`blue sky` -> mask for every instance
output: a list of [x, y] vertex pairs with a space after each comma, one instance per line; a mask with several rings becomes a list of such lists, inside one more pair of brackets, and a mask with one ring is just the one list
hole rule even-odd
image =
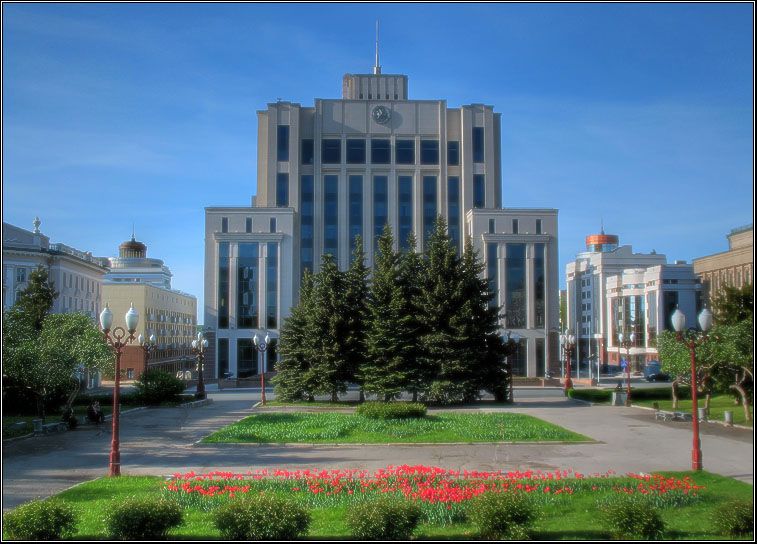
[[410, 99], [447, 99], [449, 107], [472, 103], [492, 104], [502, 115], [502, 165], [503, 205], [510, 207], [551, 207], [559, 209], [560, 284], [564, 285], [564, 265], [584, 249], [584, 237], [604, 227], [636, 251], [665, 253], [670, 263], [726, 250], [729, 229], [752, 222], [754, 186], [753, 123], [753, 5], [743, 4], [375, 4], [371, 5], [227, 4], [3, 4], [3, 220], [29, 229], [36, 214], [50, 239], [102, 256], [116, 255], [118, 244], [130, 236], [133, 222], [150, 255], [164, 260], [174, 274], [174, 287], [197, 295], [202, 323], [204, 206], [247, 206], [256, 190], [256, 111], [279, 98], [311, 106], [314, 98], [339, 98], [343, 73], [368, 73], [373, 63], [375, 18], [381, 19], [381, 62], [385, 73], [408, 74]]

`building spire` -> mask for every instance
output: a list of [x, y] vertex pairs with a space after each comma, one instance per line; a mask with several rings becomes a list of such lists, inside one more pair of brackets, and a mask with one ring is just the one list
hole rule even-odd
[[379, 63], [379, 20], [376, 20], [376, 31], [375, 54], [375, 64], [373, 68], [373, 75], [381, 75], [381, 67]]
[[131, 240], [134, 241], [135, 241], [135, 224], [133, 221], [132, 230], [132, 235]]
[[601, 225], [601, 234], [605, 234], [604, 229], [603, 221], [603, 217], [601, 216], [600, 215]]

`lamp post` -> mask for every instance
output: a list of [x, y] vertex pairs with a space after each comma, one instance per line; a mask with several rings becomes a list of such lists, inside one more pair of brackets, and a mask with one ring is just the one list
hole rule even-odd
[[626, 360], [627, 382], [627, 392], [625, 406], [631, 406], [631, 370], [630, 351], [630, 347], [634, 345], [635, 341], [635, 333], [633, 332], [626, 338], [623, 333], [619, 333], [619, 350], [621, 345], [626, 350], [627, 356]]
[[197, 361], [198, 381], [195, 396], [198, 399], [203, 399], [206, 397], [204, 380], [203, 376], [204, 372], [204, 362], [205, 350], [209, 345], [202, 332], [198, 332], [197, 339], [192, 341], [191, 346], [191, 353], [197, 356]]
[[568, 391], [573, 388], [573, 383], [571, 377], [571, 362], [570, 358], [572, 349], [575, 347], [575, 337], [570, 329], [560, 336], [560, 338], [566, 363], [565, 370], [565, 375], [564, 392], [567, 397]]
[[156, 338], [154, 334], [150, 335], [149, 339], [145, 340], [144, 336], [140, 334], [138, 338], [138, 342], [140, 346], [143, 350], [145, 357], [145, 370], [149, 369], [149, 358], [151, 353], [155, 350], [157, 346], [156, 342]]
[[100, 315], [100, 322], [106, 342], [114, 350], [116, 357], [112, 415], [112, 437], [109, 464], [109, 477], [120, 476], [120, 442], [119, 438], [120, 400], [120, 362], [124, 348], [135, 340], [134, 333], [138, 325], [139, 315], [132, 303], [125, 316], [126, 330], [119, 326], [111, 331], [113, 320], [113, 315], [107, 303]]
[[265, 382], [266, 360], [266, 352], [270, 343], [270, 338], [267, 333], [265, 337], [261, 342], [256, 332], [253, 339], [255, 348], [262, 354], [261, 375], [261, 402], [264, 406], [266, 402], [265, 391]]
[[702, 335], [697, 335], [694, 329], [687, 339], [683, 333], [685, 326], [685, 316], [677, 307], [675, 311], [672, 315], [671, 319], [676, 335], [678, 341], [686, 345], [689, 349], [691, 362], [691, 386], [692, 408], [692, 427], [693, 435], [692, 458], [692, 470], [698, 471], [702, 471], [702, 456], [699, 432], [696, 362], [695, 352], [697, 345], [701, 345], [707, 341], [707, 331], [712, 327], [712, 314], [707, 308], [703, 309], [698, 318], [699, 325], [702, 331]]

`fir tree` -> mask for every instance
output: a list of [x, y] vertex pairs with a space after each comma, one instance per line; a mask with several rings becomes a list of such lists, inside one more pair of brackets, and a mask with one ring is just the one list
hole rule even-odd
[[38, 265], [37, 269], [30, 273], [27, 287], [20, 293], [19, 297], [14, 306], [18, 309], [31, 320], [36, 330], [40, 332], [45, 317], [49, 314], [53, 306], [54, 301], [58, 294], [54, 289], [54, 283], [49, 281], [48, 272], [44, 267]]
[[365, 265], [365, 257], [362, 239], [358, 234], [355, 238], [355, 244], [350, 267], [344, 275], [344, 295], [341, 301], [342, 307], [341, 312], [345, 319], [345, 335], [339, 342], [344, 351], [345, 366], [340, 379], [349, 382], [361, 383], [358, 371], [366, 354], [366, 340], [368, 324], [368, 295], [369, 291], [368, 282], [369, 269]]

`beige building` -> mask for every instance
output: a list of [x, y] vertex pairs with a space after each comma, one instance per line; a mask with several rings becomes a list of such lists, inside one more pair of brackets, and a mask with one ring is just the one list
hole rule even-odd
[[[102, 300], [103, 304], [108, 303], [114, 315], [114, 326], [125, 326], [123, 317], [132, 303], [139, 314], [139, 323], [136, 336], [142, 335], [146, 340], [153, 334], [156, 338], [156, 347], [149, 357], [149, 364], [172, 371], [188, 368], [192, 365], [189, 346], [196, 333], [197, 317], [197, 302], [196, 297], [170, 288], [170, 271], [161, 260], [147, 258], [147, 246], [133, 238], [119, 246], [119, 258], [110, 258], [111, 268], [105, 278]], [[147, 360], [145, 351], [136, 342], [125, 349], [121, 364], [127, 379], [135, 379], [144, 370]]]
[[734, 229], [727, 235], [729, 246], [728, 251], [699, 258], [693, 260], [694, 271], [700, 277], [707, 292], [710, 302], [726, 286], [739, 288], [745, 285], [753, 285], [753, 224]]

